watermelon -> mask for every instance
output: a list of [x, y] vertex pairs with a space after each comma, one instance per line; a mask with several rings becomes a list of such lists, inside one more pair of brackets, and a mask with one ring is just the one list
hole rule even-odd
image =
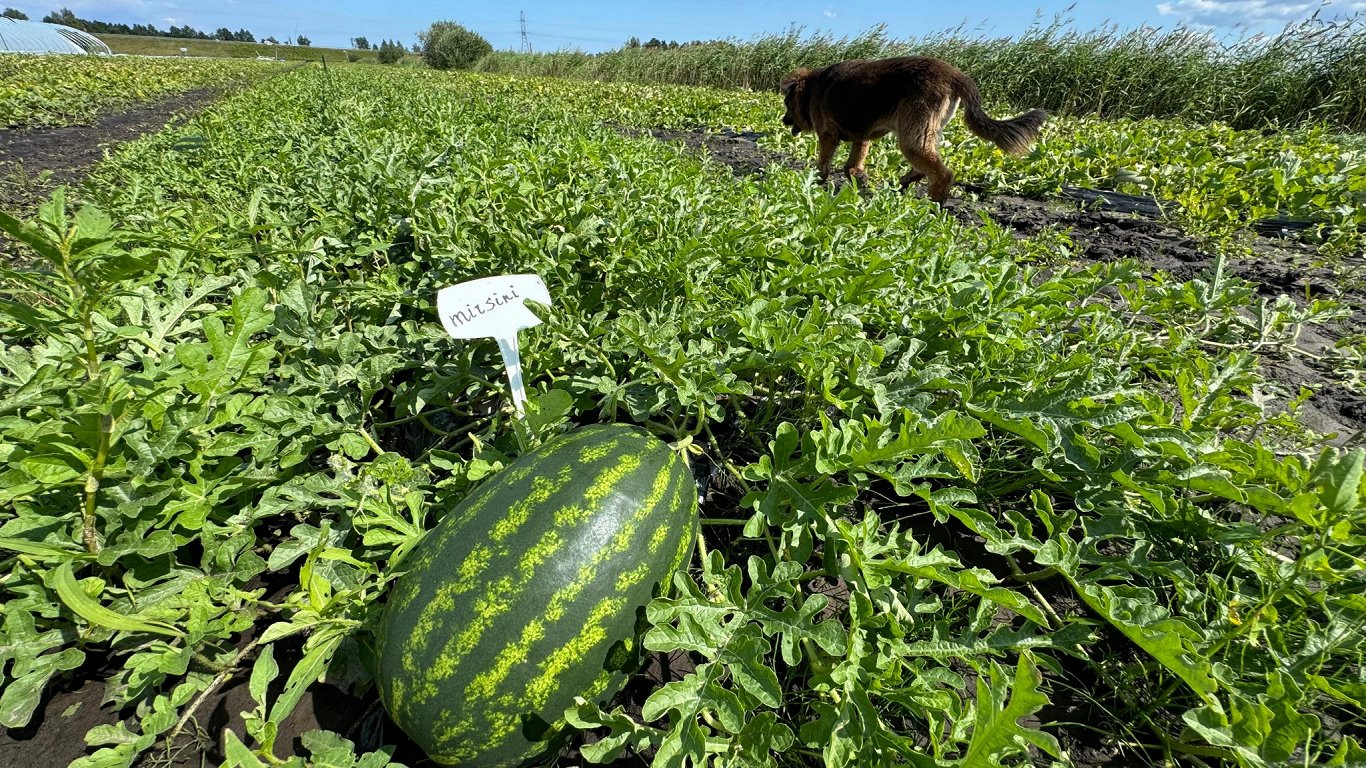
[[577, 695], [599, 702], [616, 692], [633, 662], [637, 612], [689, 557], [697, 527], [696, 488], [684, 461], [664, 443], [640, 429], [620, 424], [579, 428], [517, 459], [445, 514], [411, 554], [386, 603], [379, 630], [376, 678], [379, 695], [392, 719], [438, 764], [476, 767], [516, 766], [547, 751], [562, 731], [564, 711]]

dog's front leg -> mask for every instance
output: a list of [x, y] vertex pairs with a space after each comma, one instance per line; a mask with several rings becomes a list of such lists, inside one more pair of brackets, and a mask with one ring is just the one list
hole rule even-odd
[[817, 166], [821, 183], [828, 181], [830, 175], [832, 160], [839, 143], [838, 136], [827, 134], [820, 134], [818, 138], [818, 153]]

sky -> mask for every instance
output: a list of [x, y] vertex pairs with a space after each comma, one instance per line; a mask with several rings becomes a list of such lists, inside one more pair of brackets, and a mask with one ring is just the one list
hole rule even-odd
[[1147, 0], [963, 0], [956, 2], [917, 0], [741, 0], [519, 0], [504, 2], [328, 0], [77, 0], [58, 1], [0, 0], [0, 6], [18, 8], [35, 21], [64, 6], [85, 19], [165, 27], [187, 25], [210, 32], [221, 27], [250, 30], [258, 39], [271, 36], [281, 40], [303, 35], [316, 46], [347, 47], [354, 37], [363, 36], [373, 43], [390, 38], [411, 45], [433, 20], [454, 20], [485, 36], [497, 49], [517, 50], [521, 47], [520, 20], [524, 13], [528, 40], [534, 51], [570, 49], [596, 52], [620, 47], [628, 38], [673, 40], [746, 39], [799, 27], [806, 31], [852, 37], [882, 23], [893, 38], [912, 38], [961, 26], [973, 35], [1016, 36], [1037, 22], [1047, 23], [1061, 14], [1082, 31], [1113, 24], [1123, 30], [1141, 26], [1168, 28], [1183, 24], [1234, 37], [1276, 31], [1316, 13], [1327, 19], [1366, 13], [1366, 0]]

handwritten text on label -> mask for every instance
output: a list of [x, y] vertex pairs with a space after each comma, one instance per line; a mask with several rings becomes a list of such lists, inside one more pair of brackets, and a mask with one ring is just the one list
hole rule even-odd
[[477, 338], [481, 337], [514, 338], [517, 330], [540, 325], [540, 320], [523, 304], [527, 299], [550, 305], [549, 293], [541, 278], [533, 273], [482, 278], [441, 289], [438, 293], [438, 311], [445, 330], [455, 338]]

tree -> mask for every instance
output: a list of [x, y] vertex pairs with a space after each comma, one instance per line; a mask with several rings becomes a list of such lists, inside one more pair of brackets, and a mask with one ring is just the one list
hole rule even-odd
[[311, 40], [305, 36], [299, 35], [296, 40], [296, 45], [301, 46], [311, 46]]
[[353, 48], [360, 50], [368, 50], [371, 48], [367, 38], [363, 36], [359, 37], [353, 38]]
[[43, 17], [42, 22], [47, 23], [58, 24], [86, 31], [88, 25], [82, 20], [75, 16], [71, 10], [64, 8], [59, 11], [55, 12]]
[[255, 38], [252, 33], [245, 29], [240, 29], [233, 35], [233, 39], [240, 42], [255, 42]]
[[20, 10], [12, 8], [5, 8], [4, 11], [0, 15], [4, 17], [19, 20], [27, 20], [30, 18]]
[[217, 40], [226, 41], [230, 41], [234, 40], [232, 31], [224, 26], [214, 32], [213, 38]]
[[627, 48], [637, 48], [641, 47], [641, 43], [638, 37], [634, 36], [630, 37], [624, 46]]
[[484, 37], [455, 22], [447, 21], [439, 21], [432, 24], [428, 31], [419, 34], [424, 62], [430, 67], [437, 69], [468, 68], [480, 59], [493, 52], [492, 46]]
[[378, 61], [382, 64], [393, 64], [401, 61], [406, 52], [404, 46], [395, 41], [385, 40], [379, 45], [378, 52]]

